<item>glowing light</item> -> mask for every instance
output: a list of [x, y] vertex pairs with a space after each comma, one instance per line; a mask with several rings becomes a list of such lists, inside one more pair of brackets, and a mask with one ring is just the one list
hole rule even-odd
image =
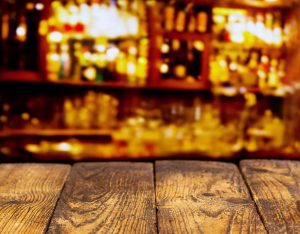
[[129, 48], [129, 54], [134, 55], [138, 54], [137, 53], [137, 48], [133, 46]]
[[32, 153], [39, 153], [40, 151], [40, 147], [38, 145], [34, 144], [27, 144], [25, 147], [26, 150]]
[[169, 69], [169, 68], [168, 64], [162, 64], [160, 68], [160, 71], [163, 75], [164, 74], [168, 73]]
[[0, 122], [4, 122], [2, 123], [7, 122], [8, 118], [6, 117], [8, 116], [2, 115], [0, 117]]
[[109, 48], [107, 51], [107, 60], [110, 61], [114, 61], [118, 55], [119, 53], [119, 49], [115, 47], [111, 47], [113, 48]]
[[136, 64], [133, 62], [128, 62], [127, 65], [127, 73], [130, 75], [134, 75], [136, 71]]
[[22, 113], [21, 118], [24, 120], [29, 120], [30, 116], [28, 113]]
[[72, 145], [68, 143], [64, 142], [57, 144], [57, 147], [56, 148], [60, 151], [68, 152], [72, 150]]
[[47, 21], [43, 20], [41, 22], [40, 20], [39, 29], [39, 34], [43, 36], [45, 36], [47, 34], [48, 30], [48, 26]]
[[199, 51], [203, 51], [205, 47], [204, 43], [201, 41], [195, 41], [194, 43], [194, 47]]
[[44, 8], [44, 4], [40, 3], [38, 3], [35, 5], [35, 9], [39, 11], [43, 10]]
[[95, 45], [95, 49], [99, 52], [104, 52], [106, 50], [106, 46], [101, 44], [97, 44], [99, 45]]
[[29, 10], [33, 10], [35, 6], [34, 3], [30, 2], [29, 1], [26, 5], [26, 9]]
[[48, 40], [51, 42], [58, 43], [62, 41], [63, 37], [62, 33], [55, 31], [56, 32], [51, 32], [48, 36]]
[[16, 32], [16, 33], [18, 40], [23, 41], [27, 40], [26, 39], [27, 29], [26, 24], [22, 23], [17, 27]]
[[168, 53], [170, 50], [170, 46], [167, 44], [163, 44], [161, 48], [161, 52], [164, 53]]
[[95, 80], [97, 75], [97, 72], [95, 68], [93, 67], [89, 67], [83, 71], [83, 74], [86, 79], [91, 80]]

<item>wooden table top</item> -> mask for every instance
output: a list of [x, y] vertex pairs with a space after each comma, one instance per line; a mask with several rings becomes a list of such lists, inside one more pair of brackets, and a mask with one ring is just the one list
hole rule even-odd
[[198, 161], [158, 161], [154, 163], [122, 162], [78, 163], [72, 166], [61, 164], [0, 164], [0, 233], [133, 233], [275, 233], [300, 233], [300, 161], [254, 160], [245, 160], [236, 165], [231, 163]]

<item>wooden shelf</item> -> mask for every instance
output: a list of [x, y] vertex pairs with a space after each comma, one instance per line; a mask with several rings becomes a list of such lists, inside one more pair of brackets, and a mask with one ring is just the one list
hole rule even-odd
[[214, 49], [229, 50], [235, 50], [233, 51], [240, 50], [238, 51], [245, 50], [259, 50], [269, 52], [281, 53], [286, 50], [286, 46], [278, 47], [277, 47], [270, 45], [260, 44], [262, 45], [249, 46], [245, 44], [240, 44], [228, 42], [213, 42], [212, 45]]
[[[262, 10], [270, 10], [270, 8], [287, 8], [292, 7], [294, 3], [293, 0], [279, 0], [271, 2], [271, 1], [251, 0], [207, 0], [205, 1], [210, 1], [212, 6], [217, 7], [239, 8], [258, 8]], [[195, 2], [201, 2], [201, 0], [192, 0]]]
[[160, 79], [160, 80], [154, 83], [144, 84], [131, 84], [125, 81], [105, 81], [100, 83], [84, 81], [73, 81], [69, 80], [53, 81], [44, 80], [31, 77], [0, 77], [0, 84], [10, 84], [21, 83], [37, 85], [46, 85], [72, 87], [96, 88], [101, 88], [124, 89], [152, 89], [157, 90], [155, 89], [186, 90], [210, 90], [210, 86], [198, 81], [193, 82], [189, 82], [177, 80], [164, 80]]
[[162, 80], [162, 79], [157, 82], [159, 83], [149, 86], [150, 87], [158, 89], [178, 90], [188, 90], [193, 91], [191, 90], [198, 91], [211, 91], [211, 88], [209, 84], [206, 84], [200, 81], [189, 82], [172, 79], [166, 80]]
[[173, 39], [183, 40], [192, 41], [200, 40], [201, 41], [206, 41], [211, 39], [212, 35], [211, 33], [200, 33], [182, 32], [178, 32], [174, 31], [176, 32], [166, 32], [162, 35], [166, 38]]
[[16, 71], [4, 70], [0, 70], [0, 81], [11, 81], [9, 80], [20, 81], [27, 80], [33, 82], [39, 82], [41, 79], [40, 73], [36, 71], [28, 71], [24, 70]]
[[11, 129], [13, 130], [4, 130], [0, 131], [0, 138], [24, 137], [77, 137], [100, 137], [111, 136], [113, 130], [103, 129], [29, 129], [21, 129], [17, 130]]

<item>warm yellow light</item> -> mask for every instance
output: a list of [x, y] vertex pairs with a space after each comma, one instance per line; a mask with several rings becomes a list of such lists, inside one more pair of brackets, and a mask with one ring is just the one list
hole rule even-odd
[[85, 70], [84, 70], [83, 74], [86, 79], [91, 80], [95, 80], [97, 75], [97, 72], [95, 68], [93, 67], [89, 67]]
[[57, 150], [61, 151], [68, 152], [72, 150], [72, 145], [68, 143], [64, 142], [57, 144]]
[[39, 11], [43, 10], [44, 8], [44, 4], [42, 3], [38, 3], [35, 5], [35, 9]]
[[33, 153], [39, 153], [41, 150], [39, 146], [35, 144], [27, 144], [26, 146], [25, 144], [25, 149], [30, 152]]
[[39, 33], [41, 36], [45, 36], [47, 34], [48, 30], [48, 25], [46, 20], [42, 20], [41, 22], [40, 20], [39, 29]]
[[110, 61], [114, 61], [118, 55], [119, 53], [119, 49], [115, 47], [110, 48], [108, 49], [106, 55], [107, 53], [107, 60]]
[[168, 73], [169, 69], [169, 68], [168, 64], [165, 64], [165, 63], [161, 65], [160, 70], [161, 73], [164, 74]]
[[136, 72], [136, 64], [133, 62], [128, 62], [127, 65], [127, 74], [130, 75], [134, 75]]
[[18, 40], [23, 41], [27, 40], [26, 39], [27, 29], [26, 24], [22, 23], [17, 27], [16, 32], [16, 33]]
[[231, 63], [229, 66], [230, 70], [235, 71], [238, 69], [238, 65], [235, 63]]
[[106, 50], [106, 46], [101, 44], [97, 44], [99, 45], [95, 45], [95, 47], [96, 51], [100, 52], [104, 52]]
[[58, 54], [54, 53], [52, 53], [49, 57], [49, 59], [53, 62], [59, 61], [59, 59], [60, 59]]
[[20, 26], [19, 26], [16, 31], [16, 33], [18, 37], [25, 36], [26, 34], [26, 29], [24, 27]]
[[29, 10], [33, 10], [35, 6], [34, 3], [30, 2], [29, 1], [26, 5], [26, 9]]
[[51, 42], [58, 43], [62, 41], [63, 37], [62, 33], [55, 31], [56, 32], [51, 32], [48, 36], [48, 41]]
[[204, 43], [201, 41], [195, 41], [194, 43], [194, 47], [199, 51], [203, 51], [205, 47]]
[[29, 114], [25, 112], [24, 114], [23, 112], [21, 116], [23, 120], [29, 120], [30, 116]]
[[8, 116], [2, 115], [0, 117], [0, 122], [4, 122], [2, 123], [7, 122], [8, 118], [6, 117]]
[[137, 53], [137, 48], [134, 46], [133, 46], [129, 48], [129, 54], [134, 55], [138, 54]]
[[57, 8], [61, 6], [61, 5], [60, 1], [53, 1], [51, 4], [52, 9], [53, 8]]
[[213, 8], [213, 14], [216, 15], [228, 15], [226, 16], [233, 15], [241, 15], [245, 16], [247, 15], [247, 11], [242, 9], [225, 8]]
[[161, 52], [164, 53], [168, 53], [170, 50], [170, 46], [167, 44], [163, 44], [161, 47]]

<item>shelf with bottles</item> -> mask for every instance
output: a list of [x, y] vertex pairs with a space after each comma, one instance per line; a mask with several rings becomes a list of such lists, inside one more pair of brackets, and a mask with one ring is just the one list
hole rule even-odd
[[42, 12], [46, 6], [39, 1], [12, 1], [4, 0], [0, 2], [1, 6], [0, 25], [1, 30], [0, 35], [0, 69], [10, 71], [24, 71], [29, 72], [34, 71], [39, 72], [39, 58], [38, 49], [39, 43], [38, 24], [42, 16]]
[[[293, 7], [296, 1], [290, 0], [278, 0], [274, 1], [262, 0], [208, 0], [212, 6], [216, 7], [237, 8], [243, 8], [255, 10], [276, 9], [289, 8]], [[190, 0], [193, 1], [200, 1], [198, 0]]]
[[178, 81], [178, 85], [180, 88], [180, 82], [187, 86], [191, 83], [199, 82], [204, 84], [197, 85], [204, 87], [208, 76], [208, 63], [207, 59], [210, 47], [211, 36], [210, 32], [211, 24], [211, 8], [208, 6], [200, 3], [176, 1], [172, 1], [168, 3], [162, 2], [157, 3], [157, 8], [160, 13], [157, 19], [160, 23], [160, 28], [157, 33], [162, 39], [158, 44], [159, 50], [157, 58], [159, 61], [157, 69], [159, 74], [158, 80], [164, 81], [159, 83], [163, 84], [167, 80], [173, 80]]
[[149, 42], [148, 38], [146, 14], [147, 10], [146, 2], [135, 0], [133, 1], [113, 0], [95, 2], [83, 1], [78, 2], [72, 1], [61, 2], [59, 1], [53, 1], [50, 5], [50, 14], [45, 20], [40, 23], [40, 33], [45, 42], [44, 54], [41, 55], [45, 57], [45, 74], [48, 80], [55, 81], [65, 80], [99, 82], [104, 81], [115, 76], [115, 80], [121, 77], [126, 77], [126, 81], [130, 84], [139, 83], [146, 83], [148, 68], [148, 46]]
[[244, 48], [267, 48], [267, 47], [280, 49], [290, 40], [292, 28], [290, 23], [285, 22], [282, 11], [278, 10], [277, 11], [271, 10], [265, 12], [259, 11], [251, 11], [244, 9], [220, 8], [213, 8], [213, 24], [212, 28], [215, 44], [220, 45], [219, 43], [230, 44], [237, 46], [244, 45]]
[[72, 137], [76, 138], [77, 137], [81, 138], [87, 137], [91, 138], [96, 137], [94, 138], [101, 137], [107, 137], [111, 136], [112, 132], [112, 130], [106, 129], [33, 129], [35, 130], [29, 129], [11, 129], [9, 130], [4, 130], [0, 131], [0, 138], [10, 138], [25, 137], [30, 138], [28, 137], [41, 138], [56, 138], [63, 137], [68, 138]]
[[[116, 128], [110, 131], [104, 130], [90, 130], [86, 128], [82, 130], [79, 129], [75, 130], [70, 129], [64, 130], [43, 130], [39, 131], [19, 130], [4, 131], [0, 135], [6, 139], [0, 143], [12, 141], [16, 144], [12, 149], [15, 150], [20, 148], [35, 155], [41, 152], [47, 154], [56, 153], [86, 155], [91, 153], [91, 149], [85, 148], [93, 146], [93, 155], [99, 159], [104, 157], [113, 158], [117, 156], [133, 158], [168, 157], [182, 156], [194, 154], [195, 158], [204, 156], [212, 158], [232, 158], [242, 152], [259, 152], [263, 151], [268, 152], [280, 152], [289, 147], [285, 142], [293, 143], [290, 139], [286, 139], [285, 131], [286, 125], [285, 121], [269, 110], [259, 117], [253, 119], [253, 111], [243, 110], [243, 113], [228, 111], [224, 122], [224, 113], [221, 114], [221, 109], [210, 103], [203, 103], [199, 98], [195, 98], [192, 106], [187, 106], [180, 103], [174, 103], [169, 106], [159, 105], [160, 112], [149, 109], [144, 109], [144, 115], [139, 114], [125, 118]], [[82, 143], [79, 139], [88, 138], [94, 135], [96, 139]], [[254, 104], [251, 96], [247, 102], [251, 99], [250, 105]], [[8, 149], [7, 145], [4, 146], [0, 149]], [[110, 152], [105, 154], [105, 149]], [[290, 153], [296, 153], [296, 151], [290, 151]], [[30, 142], [33, 138], [35, 142]], [[104, 139], [106, 144], [102, 144]], [[24, 145], [20, 144], [20, 141], [24, 143]]]

